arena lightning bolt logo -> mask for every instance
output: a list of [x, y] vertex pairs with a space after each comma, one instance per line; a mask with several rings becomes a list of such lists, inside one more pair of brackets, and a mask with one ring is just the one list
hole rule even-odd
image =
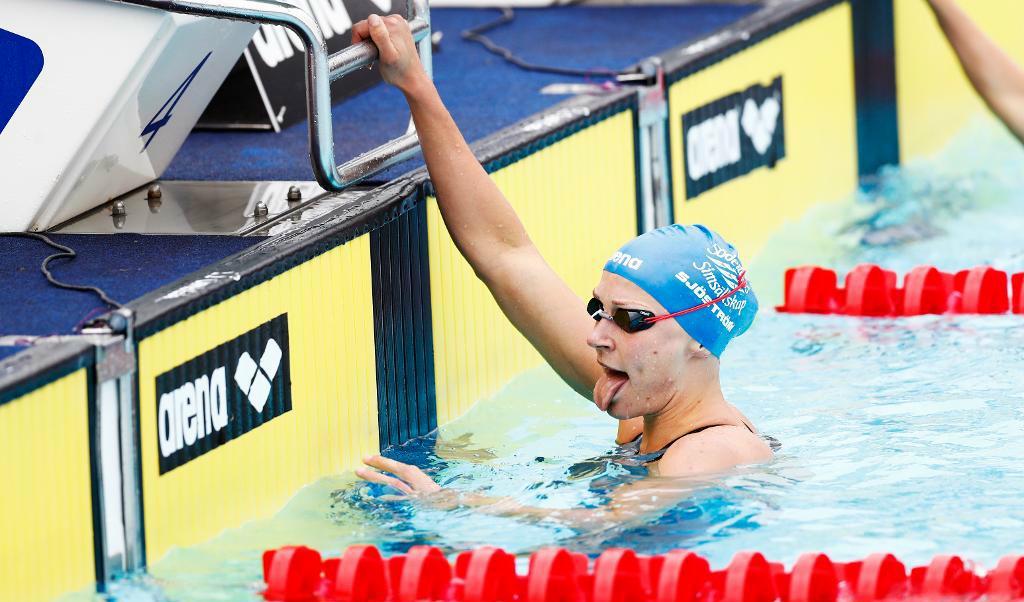
[[183, 82], [178, 87], [167, 100], [157, 113], [145, 127], [140, 135], [142, 137], [149, 136], [141, 152], [145, 152], [159, 131], [168, 124], [173, 116], [173, 111], [212, 54], [212, 51], [205, 56]]

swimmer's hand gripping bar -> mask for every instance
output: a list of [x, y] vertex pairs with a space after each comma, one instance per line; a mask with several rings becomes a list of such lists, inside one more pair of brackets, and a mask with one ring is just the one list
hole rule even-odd
[[[348, 47], [332, 55], [328, 54], [325, 39], [319, 25], [309, 12], [283, 0], [111, 0], [117, 2], [154, 8], [176, 13], [283, 26], [291, 30], [302, 40], [306, 50], [306, 84], [310, 150], [312, 167], [318, 183], [327, 190], [340, 191], [370, 176], [411, 157], [419, 150], [419, 142], [411, 120], [406, 134], [388, 142], [339, 166], [335, 162], [330, 89], [331, 82], [362, 67], [370, 65], [378, 59], [378, 49], [368, 40]], [[431, 51], [428, 0], [406, 0], [410, 28], [424, 67], [431, 74]]]

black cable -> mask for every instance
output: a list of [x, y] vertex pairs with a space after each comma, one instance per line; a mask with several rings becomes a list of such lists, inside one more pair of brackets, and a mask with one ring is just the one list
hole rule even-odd
[[466, 40], [477, 42], [486, 48], [490, 52], [499, 56], [523, 70], [561, 75], [583, 77], [603, 77], [616, 78], [633, 73], [602, 68], [598, 69], [581, 70], [531, 63], [518, 56], [512, 51], [495, 43], [489, 38], [482, 34], [515, 20], [515, 14], [512, 8], [504, 7], [499, 9], [503, 13], [500, 17], [484, 24], [461, 32], [461, 37]]
[[101, 289], [95, 286], [71, 284], [57, 280], [50, 271], [49, 264], [52, 260], [64, 258], [74, 259], [78, 253], [69, 247], [57, 243], [46, 236], [35, 232], [0, 232], [0, 236], [6, 236], [36, 239], [60, 251], [45, 258], [40, 266], [40, 270], [50, 284], [58, 288], [83, 292], [90, 292], [95, 294], [107, 305], [113, 308], [122, 309], [124, 305], [112, 299]]

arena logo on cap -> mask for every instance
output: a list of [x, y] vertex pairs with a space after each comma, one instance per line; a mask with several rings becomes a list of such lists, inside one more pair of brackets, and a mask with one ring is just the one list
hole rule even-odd
[[292, 410], [287, 314], [283, 314], [156, 377], [156, 409], [159, 470], [162, 475]]
[[616, 251], [611, 258], [609, 262], [627, 267], [628, 269], [637, 270], [643, 265], [643, 259], [626, 254], [619, 251]]
[[691, 199], [709, 190], [761, 167], [772, 167], [785, 156], [782, 77], [778, 76], [767, 86], [756, 84], [740, 92], [734, 93], [693, 110], [682, 116], [686, 198]]

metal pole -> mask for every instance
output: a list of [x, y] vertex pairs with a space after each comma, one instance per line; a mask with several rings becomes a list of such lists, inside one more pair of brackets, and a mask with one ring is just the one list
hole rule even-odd
[[[110, 0], [121, 3], [149, 7], [177, 13], [282, 26], [291, 30], [302, 39], [306, 50], [306, 81], [311, 163], [317, 182], [327, 190], [339, 191], [369, 176], [410, 157], [418, 151], [418, 140], [413, 132], [383, 145], [338, 167], [335, 159], [330, 89], [332, 80], [372, 63], [379, 56], [376, 48], [369, 40], [347, 48], [332, 56], [328, 54], [325, 39], [319, 25], [310, 13], [292, 4], [278, 0]], [[431, 73], [431, 58], [429, 9], [426, 0], [408, 0], [410, 24], [424, 67]]]

